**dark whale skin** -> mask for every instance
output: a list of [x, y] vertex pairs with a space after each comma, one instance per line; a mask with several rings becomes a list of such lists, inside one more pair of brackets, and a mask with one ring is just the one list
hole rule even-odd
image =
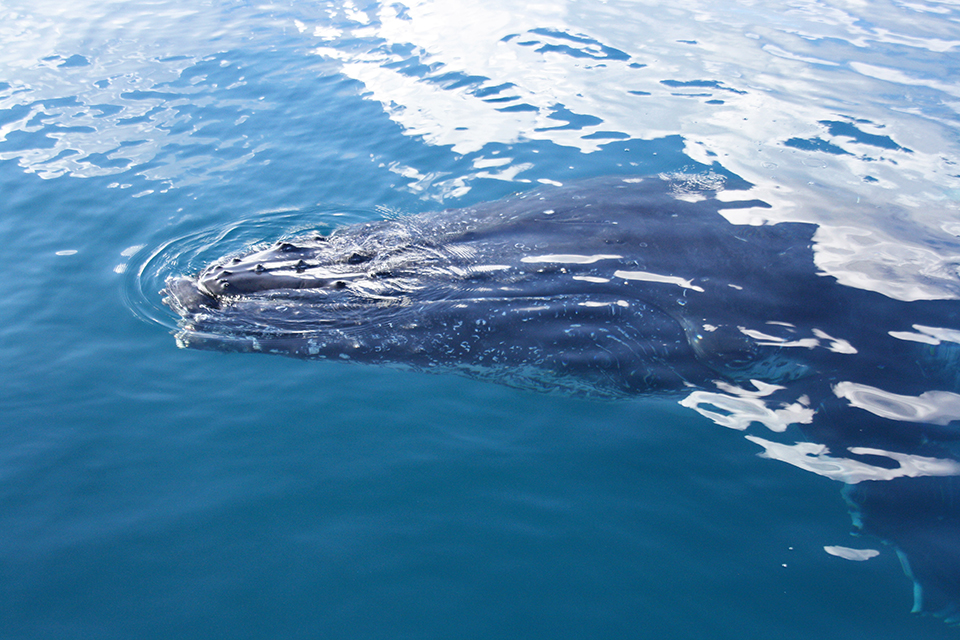
[[[721, 210], [765, 205], [756, 201], [726, 203], [707, 197], [712, 191], [655, 178], [602, 181], [522, 195], [499, 203], [346, 227], [327, 237], [299, 237], [219, 261], [196, 276], [169, 280], [167, 303], [182, 316], [180, 339], [182, 346], [275, 353], [304, 358], [329, 358], [466, 371], [525, 386], [571, 389], [593, 395], [632, 395], [700, 384], [719, 375], [740, 379], [797, 374], [778, 354], [746, 336], [736, 327], [810, 315], [808, 300], [823, 293], [812, 271], [811, 242], [814, 225], [733, 226], [718, 215]], [[636, 274], [663, 276], [688, 283], [655, 282]], [[777, 281], [776, 296], [771, 296], [770, 280]], [[828, 317], [831, 309], [822, 306], [818, 315]]]
[[896, 419], [851, 400], [854, 388], [865, 399], [874, 390], [893, 398], [952, 398], [960, 389], [960, 345], [946, 341], [933, 345], [894, 337], [923, 327], [960, 330], [960, 306], [953, 300], [905, 302], [840, 284], [814, 264], [814, 224], [736, 225], [723, 214], [769, 208], [763, 201], [738, 197], [713, 175], [606, 179], [528, 192], [499, 202], [342, 227], [328, 236], [304, 235], [227, 256], [196, 274], [168, 278], [164, 301], [180, 315], [177, 341], [183, 347], [408, 366], [416, 369], [455, 372], [524, 388], [610, 398], [734, 388], [736, 396], [772, 409], [793, 407], [808, 417], [798, 420], [804, 436], [840, 458], [882, 469], [898, 465], [887, 455], [946, 461], [940, 476], [854, 481], [847, 492], [864, 532], [878, 534], [897, 545], [918, 588], [915, 608], [955, 619], [960, 601], [960, 489], [952, 470], [959, 427], [952, 415], [930, 420]]

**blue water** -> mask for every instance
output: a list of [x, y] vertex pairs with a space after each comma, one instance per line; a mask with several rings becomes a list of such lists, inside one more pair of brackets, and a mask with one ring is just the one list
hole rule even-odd
[[[911, 614], [913, 587], [892, 547], [869, 535], [857, 537], [837, 480], [757, 455], [761, 447], [668, 397], [609, 402], [529, 392], [465, 378], [365, 366], [178, 349], [158, 290], [192, 244], [242, 223], [268, 237], [317, 216], [329, 225], [470, 205], [524, 189], [603, 175], [715, 171], [748, 179], [774, 207], [769, 219], [820, 223], [818, 267], [843, 282], [903, 300], [956, 299], [960, 196], [960, 9], [938, 2], [740, 4], [571, 1], [522, 8], [511, 2], [257, 4], [241, 2], [12, 2], [0, 6], [0, 348], [0, 638], [25, 638], [949, 638], [958, 632], [934, 617]], [[876, 550], [879, 555], [858, 563], [825, 552], [825, 546]]]

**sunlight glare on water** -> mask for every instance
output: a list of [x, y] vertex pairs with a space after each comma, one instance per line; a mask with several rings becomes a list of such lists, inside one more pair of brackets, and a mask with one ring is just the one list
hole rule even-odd
[[[960, 398], [960, 6], [946, 1], [661, 2], [656, 0], [234, 2], [9, 0], [0, 7], [0, 250], [7, 277], [0, 281], [0, 407], [0, 636], [7, 638], [379, 638], [388, 637], [951, 638], [960, 612], [956, 435]], [[169, 278], [194, 277], [212, 263], [344, 228], [376, 230], [380, 219], [423, 241], [423, 265], [440, 255], [456, 267], [435, 269], [477, 288], [526, 270], [578, 288], [570, 306], [613, 336], [629, 313], [676, 323], [717, 380], [659, 396], [602, 400], [513, 388], [534, 377], [532, 357], [497, 378], [465, 361], [462, 376], [423, 373], [430, 366], [362, 366], [356, 353], [319, 361], [185, 349], [191, 325], [217, 328], [217, 309], [169, 309]], [[726, 232], [699, 246], [676, 245], [677, 269], [632, 259], [659, 238], [628, 246], [590, 241], [627, 220], [597, 213], [594, 235], [551, 237], [570, 215], [551, 195], [605, 175], [635, 187], [651, 176], [669, 181], [671, 202], [720, 214]], [[830, 299], [790, 300], [789, 286], [820, 282], [889, 313], [855, 326], [873, 307], [842, 309], [827, 327], [808, 321]], [[524, 233], [496, 244], [476, 245], [484, 203], [535, 189], [502, 222]], [[718, 286], [727, 264], [710, 252], [727, 239], [766, 255], [782, 241], [782, 252]], [[779, 291], [750, 288], [799, 253], [809, 259]], [[750, 312], [779, 299], [810, 311], [750, 325]], [[428, 324], [410, 300], [444, 288], [428, 284], [399, 300], [409, 332]], [[701, 303], [719, 289], [746, 302], [713, 318]], [[663, 291], [676, 304], [657, 316], [657, 305], [624, 292]], [[735, 372], [744, 343], [768, 355]], [[550, 307], [546, 294], [514, 309], [520, 317]], [[437, 333], [420, 361], [443, 364], [442, 350]], [[453, 248], [429, 241], [440, 230], [466, 238]], [[851, 365], [818, 377], [826, 357]], [[496, 351], [510, 361], [510, 325]], [[313, 312], [321, 329], [335, 321]]]

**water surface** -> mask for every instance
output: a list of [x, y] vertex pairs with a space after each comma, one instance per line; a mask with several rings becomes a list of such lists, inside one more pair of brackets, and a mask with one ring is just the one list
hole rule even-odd
[[[592, 0], [534, 4], [445, 2], [266, 4], [151, 2], [6, 2], [0, 12], [0, 251], [7, 277], [0, 280], [0, 407], [0, 627], [7, 638], [227, 637], [231, 638], [398, 637], [947, 638], [957, 632], [936, 618], [911, 614], [914, 592], [894, 549], [872, 535], [857, 536], [837, 478], [755, 455], [766, 449], [742, 435], [776, 440], [762, 425], [735, 432], [669, 398], [606, 402], [532, 393], [468, 379], [373, 367], [177, 349], [151, 257], [200, 253], [200, 242], [232, 229], [269, 238], [298, 225], [335, 225], [492, 201], [512, 192], [599, 176], [706, 172], [745, 179], [771, 208], [750, 222], [800, 221], [819, 224], [815, 260], [826, 277], [903, 302], [958, 299], [960, 177], [958, 139], [960, 12], [948, 2], [660, 3]], [[831, 553], [835, 547], [880, 552], [860, 563]], [[778, 442], [794, 445], [803, 435], [790, 430]]]

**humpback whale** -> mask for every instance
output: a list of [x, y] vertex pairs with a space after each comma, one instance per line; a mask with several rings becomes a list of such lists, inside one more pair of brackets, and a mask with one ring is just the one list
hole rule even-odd
[[736, 200], [714, 177], [611, 177], [520, 194], [499, 202], [346, 226], [326, 235], [310, 233], [256, 246], [222, 258], [199, 272], [167, 278], [164, 302], [179, 315], [177, 341], [181, 347], [276, 354], [455, 372], [524, 388], [610, 398], [675, 393], [680, 403], [725, 426], [743, 431], [768, 456], [843, 482], [859, 528], [894, 544], [915, 584], [915, 608], [955, 620], [960, 611], [960, 465], [955, 447], [960, 428], [960, 303], [954, 300], [904, 301], [845, 285], [817, 269], [814, 259], [815, 224], [788, 222], [754, 225], [732, 224], [730, 214], [770, 206], [756, 199]]

